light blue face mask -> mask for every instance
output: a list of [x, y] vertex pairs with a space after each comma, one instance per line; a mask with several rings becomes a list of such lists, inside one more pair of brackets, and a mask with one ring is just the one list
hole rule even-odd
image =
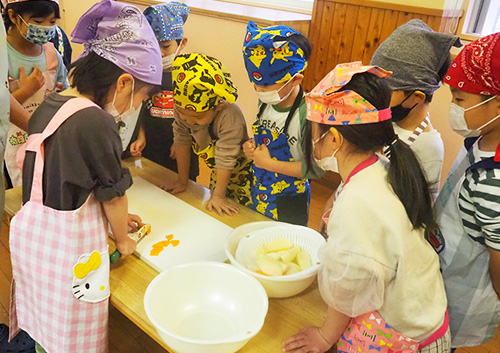
[[25, 39], [35, 44], [43, 45], [53, 38], [56, 32], [56, 25], [50, 26], [44, 26], [36, 24], [30, 23], [31, 24], [26, 23], [22, 17], [18, 15], [19, 18], [27, 25], [28, 29], [26, 36], [24, 36], [19, 28], [18, 28], [21, 33]]

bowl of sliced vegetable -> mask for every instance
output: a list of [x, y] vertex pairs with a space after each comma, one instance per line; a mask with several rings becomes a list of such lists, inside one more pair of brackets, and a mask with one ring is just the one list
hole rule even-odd
[[313, 283], [318, 271], [320, 264], [318, 256], [318, 251], [326, 242], [322, 235], [314, 230], [306, 227], [281, 223], [259, 222], [263, 223], [269, 223], [260, 225], [256, 223], [242, 226], [243, 230], [247, 230], [243, 236], [241, 229], [237, 228], [230, 234], [226, 242], [226, 252], [231, 262], [256, 278], [264, 287], [269, 297], [276, 298], [283, 298], [295, 295], [303, 291]]

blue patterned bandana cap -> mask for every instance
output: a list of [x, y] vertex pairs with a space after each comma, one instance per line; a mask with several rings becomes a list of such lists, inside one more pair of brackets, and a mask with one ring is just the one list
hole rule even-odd
[[243, 53], [245, 65], [250, 81], [258, 85], [267, 86], [289, 81], [296, 73], [301, 73], [307, 68], [307, 62], [304, 57], [304, 51], [296, 44], [286, 38], [300, 33], [288, 26], [280, 25], [263, 28], [257, 26], [254, 22], [250, 21], [247, 26], [247, 30], [243, 46]]
[[148, 7], [144, 12], [144, 14], [152, 28], [158, 41], [162, 41], [183, 39], [184, 36], [183, 27], [186, 21], [190, 10], [187, 5], [177, 2], [169, 2], [171, 3], [158, 4]]

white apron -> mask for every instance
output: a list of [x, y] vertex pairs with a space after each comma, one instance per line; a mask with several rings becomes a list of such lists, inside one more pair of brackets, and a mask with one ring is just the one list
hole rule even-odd
[[[466, 171], [473, 160], [472, 147], [469, 152], [463, 147], [458, 156], [443, 186], [434, 206], [441, 234], [437, 234], [438, 242], [437, 250], [439, 254], [442, 272], [448, 300], [448, 309], [452, 341], [452, 347], [472, 346], [481, 344], [485, 341], [485, 337], [493, 337], [500, 319], [500, 304], [491, 282], [489, 271], [489, 252], [486, 246], [475, 241], [467, 234], [460, 217], [460, 211], [458, 202], [460, 190], [465, 178]], [[487, 303], [497, 303], [492, 305]]]
[[[56, 79], [56, 71], [58, 64], [56, 51], [52, 43], [44, 44], [44, 50], [46, 62], [46, 70], [43, 74], [45, 81], [44, 85], [33, 95], [26, 100], [22, 105], [28, 112], [31, 115], [50, 93], [54, 92], [57, 84]], [[25, 143], [28, 136], [26, 132], [18, 127], [11, 123], [7, 137], [7, 144], [5, 154], [5, 164], [13, 185], [15, 187], [22, 185], [22, 178], [21, 171], [16, 164], [16, 155], [21, 145]], [[9, 82], [9, 91], [13, 92], [19, 89], [19, 80], [14, 80]]]
[[43, 205], [43, 141], [52, 135], [65, 120], [79, 110], [96, 105], [89, 100], [82, 98], [72, 98], [61, 107], [41, 134], [30, 135], [25, 150], [36, 152], [36, 158], [30, 199], [12, 219], [10, 229], [10, 245], [13, 276], [11, 296], [10, 327], [10, 338], [14, 337], [20, 329], [24, 330], [49, 353], [107, 353], [108, 335], [109, 261], [107, 241], [107, 223], [101, 205], [92, 194], [80, 208], [70, 211], [59, 211]]

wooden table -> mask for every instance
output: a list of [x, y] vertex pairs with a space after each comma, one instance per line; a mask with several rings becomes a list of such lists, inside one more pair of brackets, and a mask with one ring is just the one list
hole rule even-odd
[[[283, 340], [295, 333], [300, 329], [309, 325], [318, 325], [322, 323], [326, 310], [326, 305], [321, 298], [316, 282], [302, 293], [294, 297], [283, 299], [270, 299], [268, 313], [262, 330], [242, 348], [239, 352], [260, 353], [272, 353], [281, 352]], [[113, 305], [151, 337], [168, 350], [172, 352], [161, 339], [147, 317], [143, 303], [144, 294], [149, 283], [157, 276], [158, 272], [132, 254], [111, 267], [110, 279], [111, 295], [110, 300]], [[233, 228], [249, 222], [270, 220], [246, 207], [240, 207], [240, 213], [234, 216], [219, 216], [213, 212], [208, 212], [204, 207], [204, 203], [209, 197], [209, 190], [202, 186], [190, 181], [187, 191], [177, 195], [181, 199]], [[142, 157], [142, 169], [135, 167], [133, 159], [126, 160], [123, 164], [129, 168], [133, 176], [139, 176], [157, 186], [166, 180], [175, 180], [176, 174]], [[9, 216], [13, 216], [21, 207], [21, 187], [6, 191], [5, 213]], [[110, 240], [110, 254], [114, 249], [114, 243]]]

